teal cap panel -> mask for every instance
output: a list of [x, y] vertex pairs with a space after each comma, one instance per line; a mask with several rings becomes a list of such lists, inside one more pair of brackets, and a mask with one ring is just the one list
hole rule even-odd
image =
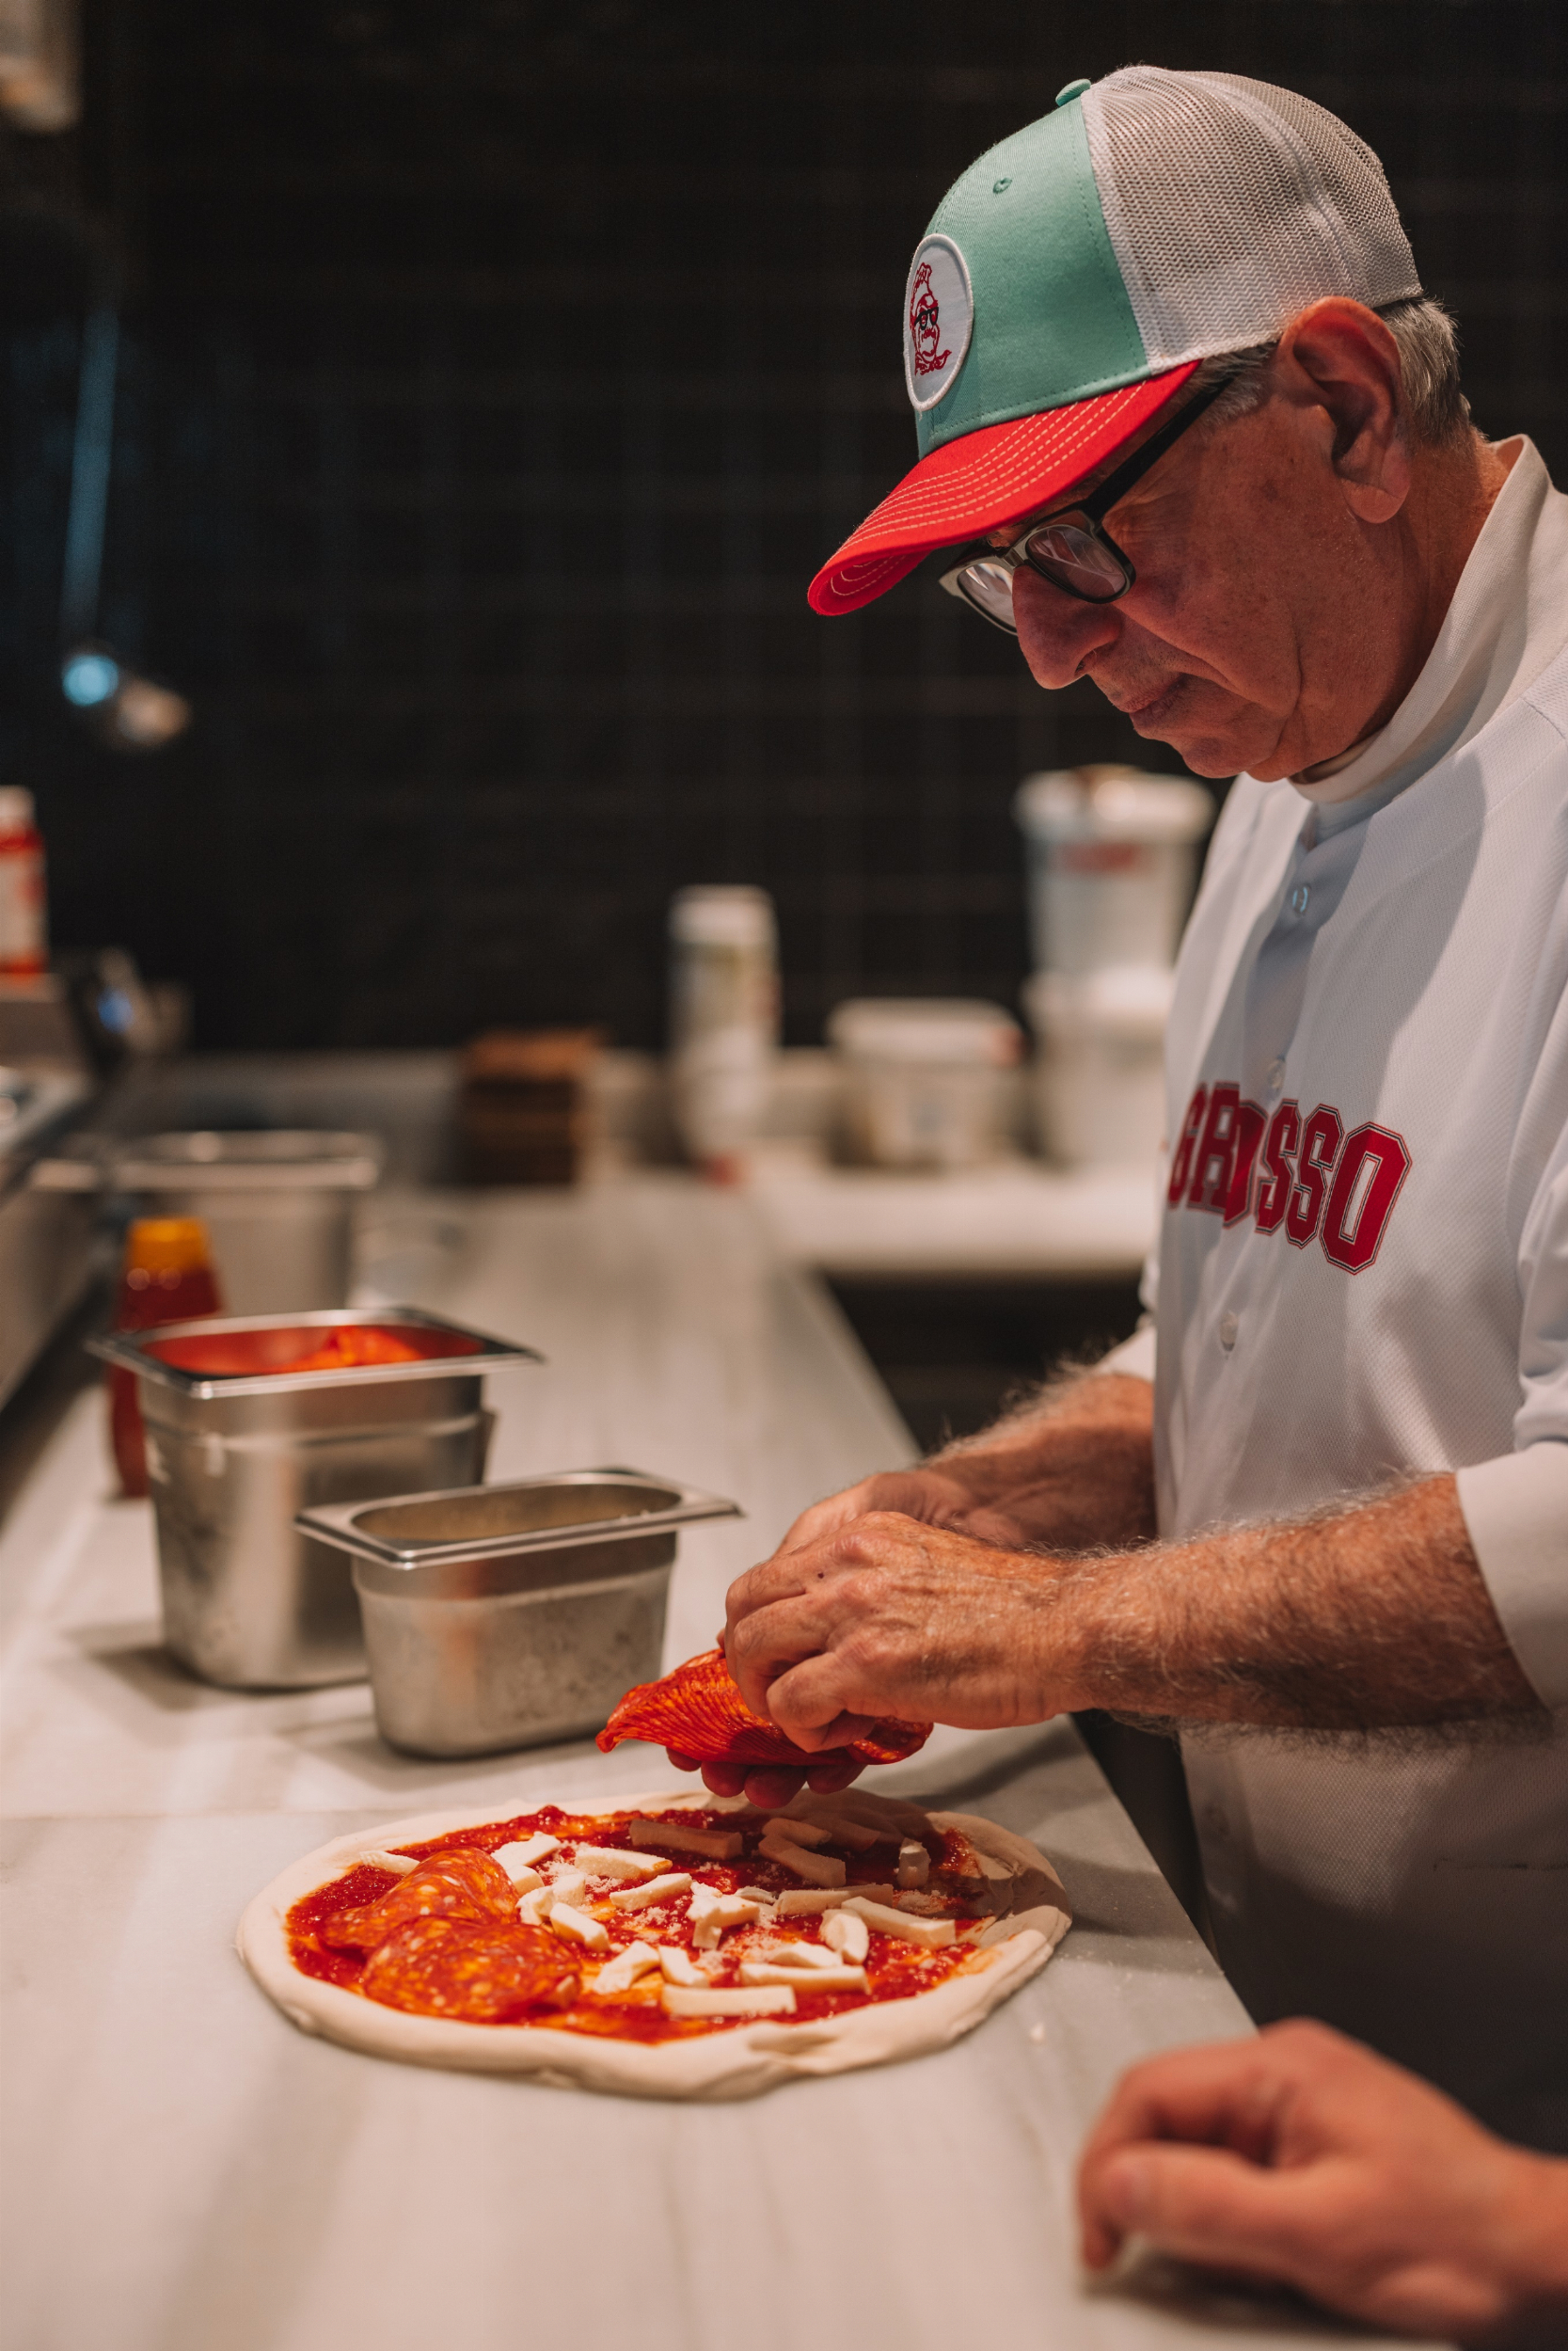
[[1066, 405], [1153, 374], [1105, 225], [1088, 150], [1081, 103], [1071, 102], [1010, 136], [982, 157], [948, 190], [927, 230], [952, 238], [963, 255], [974, 291], [974, 326], [970, 346], [950, 392], [916, 419], [921, 455], [984, 426]]

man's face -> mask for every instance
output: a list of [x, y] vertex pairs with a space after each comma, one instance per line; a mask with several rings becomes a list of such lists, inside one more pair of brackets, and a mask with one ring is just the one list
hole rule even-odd
[[1147, 738], [1171, 743], [1196, 773], [1225, 777], [1244, 769], [1267, 781], [1343, 751], [1374, 723], [1400, 660], [1400, 630], [1383, 557], [1347, 506], [1333, 465], [1334, 426], [1323, 408], [1272, 395], [1242, 420], [1204, 419], [1105, 516], [1106, 528], [1136, 566], [1136, 582], [1120, 601], [1100, 608], [1075, 601], [1022, 564], [1014, 576], [1014, 611], [1022, 649], [1036, 679], [1053, 690], [1087, 675]]

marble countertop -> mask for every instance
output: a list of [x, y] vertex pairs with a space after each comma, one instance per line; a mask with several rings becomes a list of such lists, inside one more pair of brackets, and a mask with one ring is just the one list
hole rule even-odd
[[[253, 1697], [201, 1687], [162, 1652], [150, 1509], [109, 1501], [100, 1396], [83, 1392], [63, 1418], [0, 1533], [8, 2028], [4, 2095], [8, 2340], [32, 2351], [388, 2351], [637, 2343], [641, 2351], [942, 2350], [971, 2336], [1106, 2351], [1353, 2340], [1291, 2305], [1214, 2297], [1151, 2267], [1117, 2290], [1085, 2285], [1074, 2259], [1070, 2183], [1083, 2133], [1122, 2067], [1156, 2047], [1248, 2030], [1245, 2017], [1069, 1724], [986, 1737], [946, 1732], [878, 1784], [983, 1811], [1037, 1839], [1062, 1868], [1078, 1921], [1053, 1962], [964, 2044], [915, 2063], [798, 2086], [735, 2107], [688, 2108], [393, 2066], [303, 2038], [251, 1986], [231, 1947], [245, 1901], [286, 1862], [330, 1836], [435, 1804], [500, 1805], [659, 1786], [669, 1767], [641, 1747], [602, 1757], [590, 1742], [457, 1765], [399, 1757], [376, 1738], [366, 1686]], [[909, 1454], [909, 1438], [825, 1293], [784, 1260], [757, 1203], [649, 1174], [576, 1194], [411, 1197], [383, 1218], [369, 1295], [404, 1295], [540, 1346], [548, 1363], [495, 1375], [493, 1476], [624, 1460], [736, 1496], [749, 1515], [688, 1532], [672, 1588], [670, 1660], [710, 1642], [728, 1579], [768, 1549], [804, 1501]]]

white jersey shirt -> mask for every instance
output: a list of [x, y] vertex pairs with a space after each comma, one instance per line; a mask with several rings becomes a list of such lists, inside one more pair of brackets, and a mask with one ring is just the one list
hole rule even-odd
[[[1221, 1960], [1259, 2021], [1304, 2010], [1330, 2020], [1440, 2081], [1502, 2130], [1568, 2149], [1568, 506], [1526, 442], [1480, 536], [1430, 661], [1388, 729], [1318, 786], [1238, 778], [1225, 805], [1180, 956], [1167, 1049], [1166, 1201], [1147, 1294], [1157, 1326], [1155, 1436], [1160, 1533], [1172, 1539], [1237, 1519], [1291, 1517], [1413, 1473], [1461, 1469], [1461, 1503], [1502, 1624], [1553, 1718], [1549, 1737], [1380, 1734], [1347, 1739], [1247, 1731], [1189, 1737], [1182, 1747]], [[1136, 1340], [1105, 1368], [1140, 1369]]]

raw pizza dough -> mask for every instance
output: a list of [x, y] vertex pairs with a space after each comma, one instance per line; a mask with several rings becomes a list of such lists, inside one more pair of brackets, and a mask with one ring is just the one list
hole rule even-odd
[[[421, 1815], [336, 1839], [293, 1864], [249, 1903], [237, 1930], [238, 1952], [258, 1983], [298, 2028], [374, 2056], [440, 2068], [525, 2074], [547, 2085], [647, 2096], [716, 2100], [749, 2097], [791, 2079], [828, 2074], [935, 2052], [963, 2036], [1047, 1962], [1070, 1923], [1068, 1898], [1054, 1869], [1032, 1843], [990, 1821], [853, 1790], [834, 1799], [806, 1798], [815, 1818], [823, 1805], [841, 1806], [849, 1818], [911, 1831], [928, 1826], [959, 1831], [1003, 1872], [992, 1883], [1008, 1902], [955, 1974], [932, 1990], [794, 2025], [765, 2018], [657, 2044], [579, 2033], [542, 2025], [486, 2025], [409, 2013], [298, 1971], [290, 1953], [286, 1921], [291, 1908], [373, 1849], [404, 1846], [485, 1823], [471, 1808]], [[663, 1790], [569, 1807], [576, 1819], [674, 1812], [753, 1814], [747, 1799]]]

